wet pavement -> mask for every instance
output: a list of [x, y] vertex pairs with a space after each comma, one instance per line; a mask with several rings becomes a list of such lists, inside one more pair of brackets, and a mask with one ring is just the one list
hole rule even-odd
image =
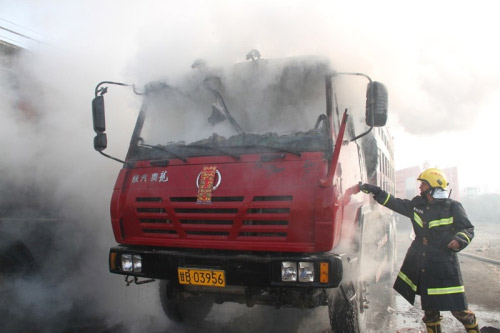
[[[122, 277], [104, 272], [104, 277], [92, 283], [104, 284], [108, 290], [85, 306], [75, 306], [73, 310], [62, 317], [57, 322], [51, 321], [49, 326], [40, 321], [34, 329], [29, 323], [29, 332], [134, 332], [151, 332], [155, 333], [172, 332], [190, 333], [209, 332], [260, 332], [330, 332], [329, 320], [327, 306], [311, 310], [289, 309], [276, 309], [266, 306], [255, 306], [250, 308], [245, 305], [229, 303], [215, 306], [205, 320], [195, 326], [181, 325], [170, 322], [162, 312], [158, 295], [158, 282], [139, 286], [133, 285], [126, 287]], [[392, 332], [411, 333], [424, 332], [424, 327], [421, 321], [423, 315], [418, 298], [414, 307], [409, 304], [392, 289], [394, 276], [386, 282], [370, 285], [368, 292], [369, 307], [366, 312], [367, 326], [365, 332]], [[500, 327], [500, 267], [486, 262], [482, 262], [468, 257], [460, 256], [460, 260], [470, 307], [476, 314], [482, 326]], [[494, 225], [478, 225], [474, 247], [466, 250], [477, 255], [498, 256], [495, 248], [498, 233]], [[398, 258], [396, 267], [399, 268], [410, 242], [408, 229], [398, 232]], [[452, 333], [464, 332], [463, 326], [447, 312], [443, 312], [443, 332]], [[55, 305], [45, 302], [44, 307], [48, 312]], [[84, 315], [85, 309], [90, 313], [99, 313], [98, 317]], [[71, 323], [64, 328], [59, 327], [63, 323]], [[42, 299], [50, 301], [51, 296]]]

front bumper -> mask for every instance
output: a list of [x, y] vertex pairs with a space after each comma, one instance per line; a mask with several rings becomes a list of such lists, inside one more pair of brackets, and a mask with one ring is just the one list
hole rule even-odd
[[[260, 287], [293, 287], [316, 288], [334, 288], [339, 285], [343, 274], [343, 266], [341, 256], [331, 253], [300, 254], [248, 253], [220, 251], [172, 249], [143, 247], [117, 246], [110, 249], [109, 260], [110, 272], [117, 274], [156, 279], [162, 279], [178, 283], [178, 268], [190, 268], [220, 270], [225, 271], [226, 285], [231, 286]], [[310, 282], [300, 282], [294, 281], [284, 282], [281, 278], [281, 263], [286, 261], [305, 262], [312, 262], [315, 269], [314, 279]], [[121, 265], [121, 255], [140, 255], [142, 262], [140, 271], [124, 271]], [[320, 265], [322, 264], [328, 263], [327, 270], [328, 278], [320, 278]]]

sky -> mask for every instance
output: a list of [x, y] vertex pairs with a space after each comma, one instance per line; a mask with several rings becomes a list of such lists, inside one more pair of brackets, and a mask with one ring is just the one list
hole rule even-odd
[[[462, 187], [479, 187], [485, 192], [491, 191], [500, 192], [500, 179], [496, 175], [497, 125], [500, 121], [500, 47], [496, 41], [500, 23], [496, 16], [500, 5], [493, 1], [421, 1], [414, 3], [387, 0], [377, 1], [154, 1], [32, 1], [22, 0], [15, 2], [0, 0], [0, 26], [12, 28], [37, 40], [23, 40], [27, 47], [39, 55], [36, 62], [38, 78], [69, 105], [79, 105], [65, 111], [74, 113], [67, 121], [78, 119], [86, 127], [78, 133], [91, 132], [87, 110], [95, 83], [104, 80], [110, 80], [143, 83], [163, 75], [174, 75], [189, 68], [194, 59], [202, 57], [215, 64], [226, 64], [242, 61], [249, 50], [256, 48], [267, 58], [297, 55], [319, 54], [329, 57], [337, 70], [363, 72], [386, 85], [389, 92], [389, 129], [394, 137], [396, 170], [428, 162], [429, 166], [444, 168], [457, 166]], [[134, 113], [120, 115], [118, 135], [108, 134], [120, 153], [124, 148], [119, 145], [129, 135], [127, 119], [133, 124]], [[0, 30], [0, 36], [20, 39]]]

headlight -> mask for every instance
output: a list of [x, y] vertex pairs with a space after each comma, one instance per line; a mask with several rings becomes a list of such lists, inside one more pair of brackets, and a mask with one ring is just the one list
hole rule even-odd
[[297, 279], [297, 264], [294, 262], [282, 262], [281, 265], [281, 275], [282, 281], [296, 281]]
[[133, 270], [133, 266], [132, 255], [128, 254], [122, 254], [121, 257], [121, 263], [122, 271], [127, 272], [132, 272]]
[[141, 272], [142, 270], [142, 259], [140, 255], [133, 255], [132, 259], [133, 263], [133, 271], [136, 272]]
[[140, 255], [122, 254], [121, 257], [121, 267], [123, 272], [141, 272], [142, 270], [142, 258]]
[[314, 263], [312, 262], [299, 262], [299, 269], [298, 273], [300, 282], [313, 282], [314, 280]]

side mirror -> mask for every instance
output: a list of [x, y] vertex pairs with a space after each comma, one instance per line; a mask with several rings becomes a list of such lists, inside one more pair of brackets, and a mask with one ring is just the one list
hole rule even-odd
[[102, 95], [101, 96], [97, 96], [93, 99], [92, 104], [92, 109], [93, 121], [94, 131], [98, 134], [102, 133], [104, 132], [106, 128], [105, 123], [105, 114], [104, 99]]
[[94, 146], [95, 150], [100, 152], [106, 149], [107, 147], [107, 137], [105, 133], [98, 133], [94, 138]]
[[365, 121], [368, 126], [380, 127], [385, 125], [387, 120], [388, 108], [388, 95], [387, 90], [383, 84], [379, 82], [373, 81], [368, 84], [367, 92], [366, 111], [366, 117]]

